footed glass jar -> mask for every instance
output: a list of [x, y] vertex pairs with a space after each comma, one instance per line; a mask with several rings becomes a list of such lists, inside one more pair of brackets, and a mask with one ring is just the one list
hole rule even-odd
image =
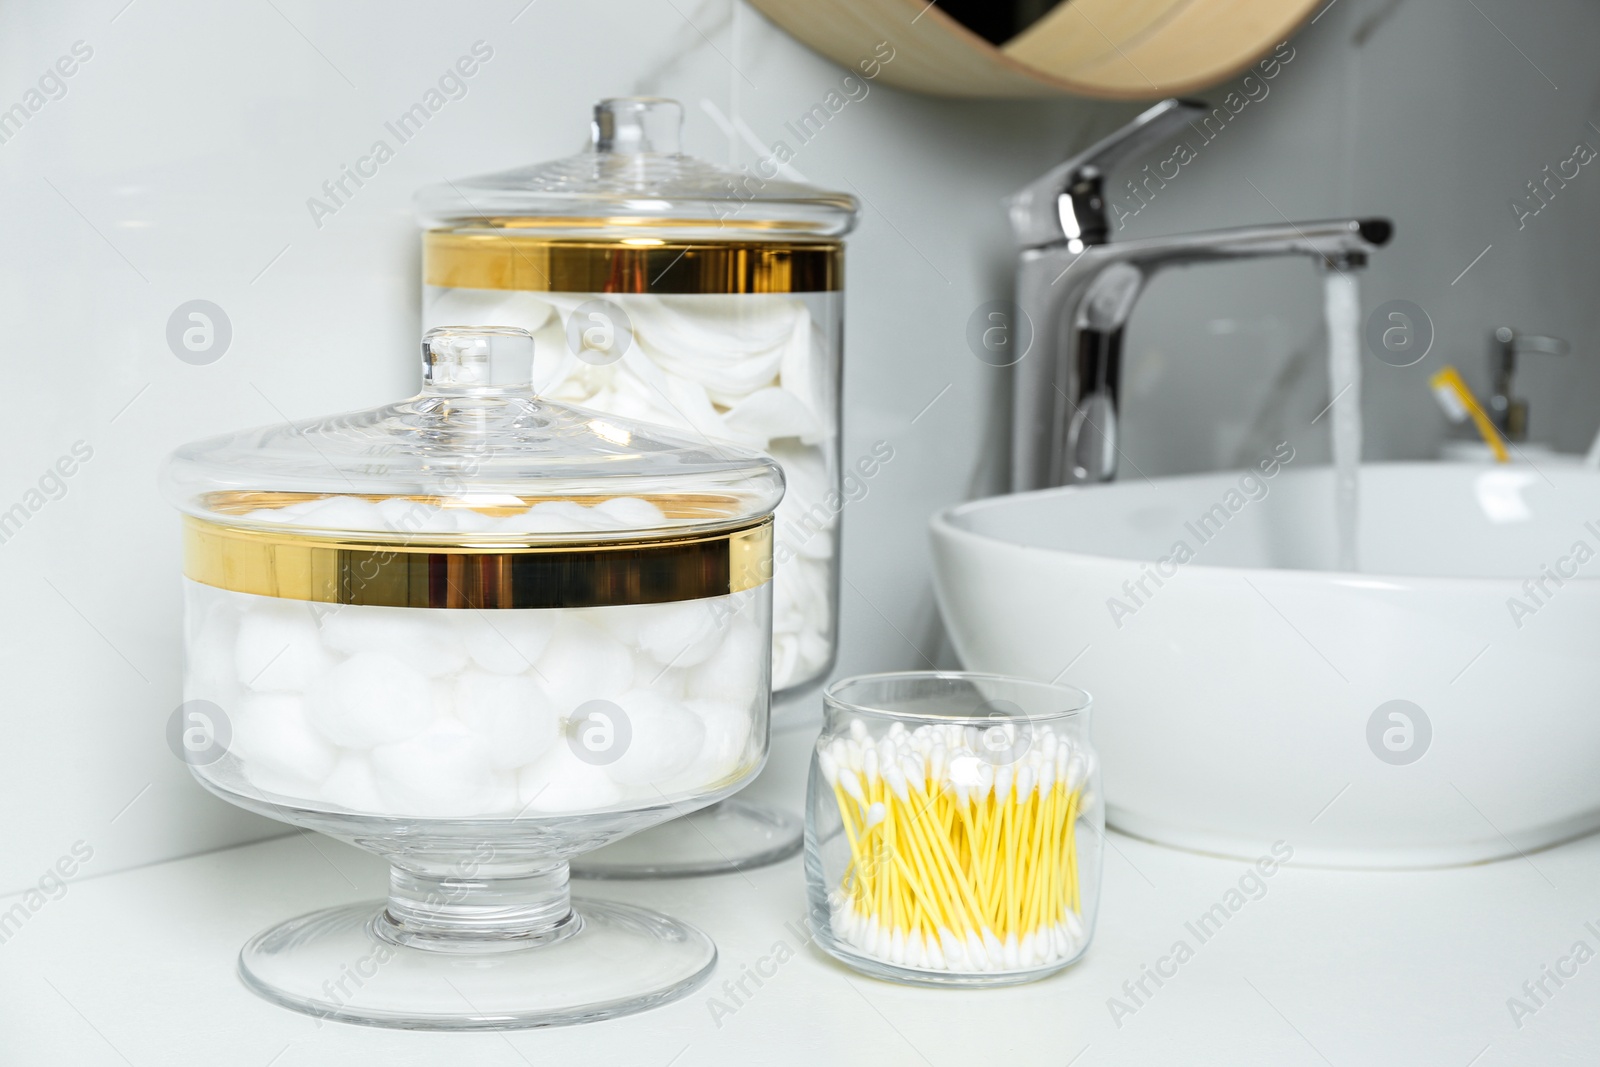
[[[820, 685], [833, 666], [837, 645], [839, 525], [846, 500], [858, 497], [886, 457], [877, 450], [840, 470], [840, 383], [843, 330], [843, 236], [856, 224], [855, 198], [786, 179], [788, 147], [735, 172], [685, 154], [678, 147], [683, 108], [673, 99], [620, 97], [595, 105], [589, 148], [573, 157], [429, 186], [415, 198], [423, 233], [423, 326], [479, 322], [522, 327], [541, 341], [533, 379], [543, 396], [667, 427], [707, 444], [728, 442], [760, 450], [783, 467], [787, 491], [774, 516], [772, 675], [774, 729], [815, 726]], [[586, 877], [644, 877], [701, 874], [754, 867], [790, 856], [800, 849], [803, 821], [791, 812], [739, 800], [583, 857], [574, 869]]]
[[238, 965], [246, 984], [271, 1000], [320, 1016], [411, 1028], [499, 1028], [576, 1022], [635, 1011], [687, 993], [710, 972], [716, 950], [700, 931], [641, 908], [568, 896], [570, 858], [729, 796], [758, 772], [768, 751], [771, 515], [783, 492], [779, 468], [760, 454], [546, 401], [532, 391], [533, 337], [513, 327], [431, 330], [424, 340], [424, 391], [389, 407], [222, 436], [179, 448], [163, 473], [167, 495], [185, 514], [185, 723], [200, 741], [183, 745], [197, 779], [231, 803], [377, 851], [392, 864], [389, 900], [312, 913], [263, 932], [245, 946]]
[[816, 746], [808, 793], [806, 858], [810, 919], [820, 947], [870, 976], [917, 984], [967, 986], [1009, 984], [1041, 978], [1076, 962], [1092, 939], [1098, 903], [1104, 823], [1097, 758], [1089, 740], [1089, 695], [1075, 688], [990, 675], [951, 672], [908, 672], [864, 676], [837, 681], [825, 692], [825, 724]]

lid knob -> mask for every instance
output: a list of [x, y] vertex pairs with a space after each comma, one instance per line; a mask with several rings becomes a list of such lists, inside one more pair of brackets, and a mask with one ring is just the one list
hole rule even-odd
[[675, 155], [679, 153], [679, 138], [683, 115], [681, 104], [672, 99], [653, 97], [624, 97], [603, 100], [595, 105], [592, 127], [593, 149], [598, 152], [621, 154], [656, 154]]
[[504, 326], [448, 326], [430, 329], [422, 339], [423, 374], [425, 389], [430, 392], [466, 392], [531, 386], [535, 339], [527, 330]]

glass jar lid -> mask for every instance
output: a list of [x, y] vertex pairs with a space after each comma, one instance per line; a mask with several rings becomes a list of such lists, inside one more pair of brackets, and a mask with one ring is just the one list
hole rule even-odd
[[682, 106], [670, 98], [609, 98], [595, 105], [589, 148], [569, 158], [426, 187], [417, 194], [416, 207], [425, 227], [457, 229], [474, 226], [539, 230], [558, 228], [566, 234], [616, 238], [620, 227], [636, 238], [762, 239], [827, 238], [841, 236], [854, 226], [858, 208], [856, 198], [780, 177], [792, 150], [779, 140], [770, 155], [734, 171], [679, 152]]
[[[534, 340], [524, 329], [474, 326], [436, 328], [423, 338], [424, 389], [413, 398], [374, 409], [253, 429], [190, 443], [173, 453], [163, 471], [163, 492], [187, 517], [185, 565], [188, 577], [238, 591], [310, 600], [414, 606], [513, 607], [655, 602], [724, 594], [761, 583], [770, 575], [770, 517], [784, 490], [779, 465], [755, 452], [541, 399], [531, 388]], [[384, 574], [353, 581], [355, 571]]]

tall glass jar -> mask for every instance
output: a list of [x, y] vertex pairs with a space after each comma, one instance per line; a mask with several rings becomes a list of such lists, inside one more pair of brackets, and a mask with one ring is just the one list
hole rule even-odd
[[836, 646], [840, 464], [840, 369], [843, 315], [843, 236], [854, 226], [857, 207], [853, 197], [779, 179], [775, 158], [734, 173], [679, 152], [680, 104], [666, 99], [611, 99], [596, 105], [589, 150], [571, 158], [425, 188], [416, 199], [423, 226], [424, 328], [474, 322], [530, 329], [540, 341], [534, 386], [553, 399], [762, 450], [783, 466], [788, 488], [775, 525], [773, 683], [777, 712], [818, 685], [831, 668]]
[[[840, 510], [840, 388], [843, 312], [843, 241], [857, 219], [855, 198], [782, 179], [784, 163], [774, 156], [733, 172], [679, 152], [682, 107], [672, 99], [607, 99], [595, 107], [589, 148], [574, 157], [425, 188], [416, 199], [423, 232], [423, 326], [480, 323], [522, 327], [540, 339], [534, 383], [543, 396], [762, 451], [782, 466], [788, 489], [775, 517], [772, 667], [774, 729], [816, 721], [816, 692], [834, 663], [837, 636]], [[586, 858], [584, 872], [619, 876], [700, 872], [750, 866], [788, 854], [798, 847], [800, 821], [781, 812], [720, 810], [676, 829], [680, 839], [657, 849], [648, 836], [625, 847], [657, 854], [624, 856], [620, 847]]]
[[257, 935], [239, 956], [247, 985], [275, 1002], [321, 1016], [410, 1028], [475, 1029], [577, 1022], [645, 1008], [691, 991], [713, 968], [716, 950], [701, 932], [653, 911], [568, 896], [570, 858], [731, 795], [760, 771], [768, 744], [771, 513], [783, 491], [777, 466], [757, 453], [542, 400], [530, 386], [534, 339], [512, 327], [432, 330], [424, 340], [424, 388], [416, 397], [380, 408], [230, 434], [181, 447], [164, 470], [166, 495], [184, 514], [185, 658], [182, 750], [200, 782], [237, 806], [337, 837], [384, 856], [392, 866], [388, 900], [313, 912]]

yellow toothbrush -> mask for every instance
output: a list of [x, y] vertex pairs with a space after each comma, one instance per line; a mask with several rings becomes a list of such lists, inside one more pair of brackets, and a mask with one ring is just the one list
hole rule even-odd
[[1489, 446], [1498, 462], [1503, 463], [1509, 462], [1510, 457], [1499, 433], [1456, 369], [1450, 365], [1446, 365], [1429, 377], [1429, 383], [1439, 404], [1451, 421], [1459, 423], [1471, 418], [1484, 441]]

